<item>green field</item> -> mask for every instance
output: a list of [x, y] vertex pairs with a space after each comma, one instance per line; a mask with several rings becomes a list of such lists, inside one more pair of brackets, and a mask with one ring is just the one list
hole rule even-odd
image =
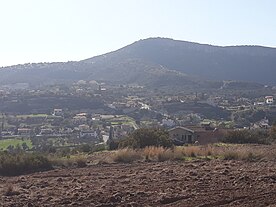
[[0, 150], [6, 150], [9, 145], [11, 145], [15, 147], [19, 144], [20, 146], [25, 142], [29, 148], [32, 148], [32, 143], [30, 139], [23, 139], [25, 140], [17, 139], [3, 139], [5, 140], [0, 140]]
[[29, 118], [36, 117], [40, 117], [45, 118], [49, 115], [45, 114], [30, 114], [26, 115], [18, 115], [15, 117], [20, 118], [28, 118], [31, 117]]

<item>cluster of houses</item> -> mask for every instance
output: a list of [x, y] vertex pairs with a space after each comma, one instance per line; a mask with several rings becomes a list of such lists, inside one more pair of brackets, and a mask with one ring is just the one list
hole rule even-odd
[[[73, 134], [82, 139], [99, 140], [103, 138], [104, 141], [111, 137], [115, 139], [119, 139], [130, 133], [138, 127], [137, 125], [117, 121], [114, 119], [115, 115], [92, 114], [94, 115], [92, 116], [86, 113], [76, 113], [69, 119], [73, 127], [61, 127], [57, 130], [53, 127], [46, 124], [45, 125], [41, 124], [37, 131], [30, 127], [17, 127], [17, 129], [13, 131], [1, 130], [2, 137], [15, 135], [29, 137], [29, 136], [48, 137], [59, 137], [71, 135]], [[225, 135], [229, 129], [227, 129], [212, 127], [212, 123], [201, 123], [202, 126], [186, 124], [191, 120], [178, 119], [177, 121], [173, 118], [169, 118], [169, 116], [165, 116], [167, 112], [162, 112], [160, 107], [159, 114], [162, 114], [162, 118], [158, 122], [159, 126], [163, 126], [168, 129], [171, 139], [177, 144], [181, 145], [187, 143], [191, 143], [198, 142], [202, 144], [217, 142]], [[108, 108], [119, 110], [126, 114], [132, 111], [144, 109], [145, 110], [159, 110], [154, 107], [149, 106], [162, 105], [164, 97], [157, 100], [153, 100], [149, 97], [144, 99], [134, 95], [132, 96], [128, 96], [124, 99], [115, 99], [106, 104]], [[249, 100], [248, 98], [228, 99], [215, 95], [209, 97], [209, 98], [199, 101], [199, 97], [197, 94], [188, 97], [187, 99], [195, 100], [199, 103], [206, 103], [213, 106], [225, 107], [228, 111], [237, 110], [242, 106], [252, 106], [253, 100]], [[62, 108], [57, 108], [52, 111], [51, 115], [53, 120], [60, 122], [64, 120], [64, 112]], [[269, 107], [274, 104], [274, 96], [265, 96], [262, 100], [254, 102], [255, 106], [264, 105]], [[266, 118], [258, 122], [253, 124], [252, 128], [256, 128], [269, 129], [269, 123]], [[33, 117], [26, 121], [37, 123], [43, 123], [45, 118], [46, 117]], [[186, 116], [184, 117], [196, 120], [198, 124], [202, 119], [199, 115], [191, 112], [192, 115]], [[95, 86], [100, 91], [104, 91], [106, 90], [103, 85], [97, 83], [91, 82], [90, 87]], [[174, 97], [170, 97], [165, 101], [176, 101], [185, 102], [184, 98]], [[79, 90], [82, 85], [87, 83], [80, 82], [75, 86]], [[113, 119], [113, 124], [105, 125], [109, 119]], [[91, 123], [97, 123], [101, 122], [97, 127], [93, 126], [93, 128]], [[5, 91], [0, 91], [1, 95]]]
[[[22, 127], [11, 126], [7, 127], [8, 123], [8, 120], [2, 122], [2, 127], [0, 130], [0, 137], [4, 139], [21, 137], [24, 138], [60, 138], [64, 137], [65, 138], [78, 139], [88, 143], [94, 143], [107, 142], [107, 141], [111, 133], [113, 138], [118, 139], [125, 136], [130, 133], [137, 128], [136, 122], [131, 122], [129, 117], [123, 116], [109, 115], [99, 114], [77, 113], [69, 117], [65, 118], [64, 117], [65, 112], [61, 109], [54, 109], [51, 115], [42, 115], [38, 116], [32, 115], [26, 115], [21, 118], [19, 118], [23, 116], [12, 116]], [[57, 126], [53, 123], [55, 122], [60, 124]]]
[[264, 101], [262, 101], [254, 102], [254, 106], [259, 106], [270, 105], [274, 104], [274, 97], [272, 96], [265, 96]]

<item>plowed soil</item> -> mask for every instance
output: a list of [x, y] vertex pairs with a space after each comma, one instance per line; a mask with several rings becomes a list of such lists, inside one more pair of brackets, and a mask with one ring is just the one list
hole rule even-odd
[[[88, 166], [89, 167], [74, 169], [61, 169], [21, 176], [13, 177], [0, 177], [1, 206], [26, 206], [30, 207], [35, 206], [96, 206], [100, 207], [119, 206], [179, 206], [183, 207], [188, 206], [208, 207], [219, 206], [250, 206], [254, 207], [269, 206], [276, 206], [276, 167], [275, 162], [270, 161], [254, 162], [236, 161], [214, 160], [208, 161], [198, 160], [200, 161], [182, 162], [144, 162], [132, 164], [112, 164]], [[7, 190], [9, 185], [14, 187], [8, 194]]]

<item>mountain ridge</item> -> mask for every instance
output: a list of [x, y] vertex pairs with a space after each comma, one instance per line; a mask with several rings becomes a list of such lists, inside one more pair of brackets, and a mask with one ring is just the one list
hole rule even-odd
[[[175, 84], [182, 85], [199, 85], [205, 81], [215, 81], [232, 80], [250, 82], [256, 82], [264, 84], [276, 84], [276, 48], [272, 48], [263, 46], [216, 46], [208, 44], [204, 44], [166, 38], [147, 38], [149, 39], [140, 40], [117, 50], [101, 55], [96, 56], [79, 61], [27, 64], [4, 67], [0, 68], [0, 84], [5, 84], [21, 82], [26, 82], [32, 84], [46, 84], [58, 82], [70, 82], [81, 79], [91, 79], [121, 83], [134, 83], [155, 86]], [[40, 76], [43, 75], [43, 80]]]

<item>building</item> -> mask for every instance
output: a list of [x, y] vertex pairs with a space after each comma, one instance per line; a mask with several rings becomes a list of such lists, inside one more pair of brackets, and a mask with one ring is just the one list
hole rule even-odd
[[88, 139], [92, 140], [96, 142], [100, 140], [98, 140], [98, 135], [96, 131], [90, 130], [86, 130], [88, 131], [81, 131], [79, 135], [80, 138], [84, 139]]
[[171, 127], [175, 126], [175, 124], [174, 120], [170, 119], [166, 118], [168, 119], [162, 119], [162, 125], [167, 127]]
[[219, 129], [215, 128], [211, 130], [209, 128], [201, 127], [188, 127], [190, 128], [182, 127], [178, 126], [178, 127], [173, 128], [168, 131], [170, 137], [173, 141], [175, 145], [181, 145], [189, 143], [195, 143], [196, 140], [199, 144], [205, 144], [216, 143], [220, 141], [225, 135], [229, 130], [225, 129]]
[[182, 145], [186, 143], [193, 143], [195, 142], [197, 137], [194, 130], [189, 129], [185, 127], [183, 127], [177, 126], [179, 127], [175, 127], [169, 130], [168, 129], [169, 135], [169, 136], [173, 141], [176, 145]]
[[18, 128], [17, 133], [19, 135], [23, 135], [27, 136], [31, 134], [31, 129], [27, 128]]
[[199, 144], [203, 145], [206, 144], [216, 143], [220, 141], [226, 134], [229, 130], [230, 131], [232, 130], [223, 129], [219, 129], [215, 128], [212, 130], [201, 128], [202, 129], [198, 128], [200, 129], [194, 129], [197, 137], [196, 138]]
[[86, 124], [87, 120], [87, 117], [85, 116], [79, 116], [77, 115], [73, 117], [73, 123], [76, 124], [83, 125], [81, 124]]
[[90, 125], [82, 124], [78, 126], [79, 130], [82, 131], [88, 131], [90, 127], [88, 126]]
[[273, 104], [274, 101], [273, 96], [266, 96], [265, 99], [266, 104]]
[[53, 130], [50, 128], [43, 128], [42, 130], [41, 128], [40, 134], [43, 135], [48, 135], [53, 133]]
[[211, 124], [211, 122], [209, 121], [203, 121], [202, 123], [201, 121], [201, 126], [207, 130], [210, 129], [212, 129]]
[[62, 116], [63, 114], [63, 110], [61, 109], [54, 109], [53, 115], [56, 116]]

